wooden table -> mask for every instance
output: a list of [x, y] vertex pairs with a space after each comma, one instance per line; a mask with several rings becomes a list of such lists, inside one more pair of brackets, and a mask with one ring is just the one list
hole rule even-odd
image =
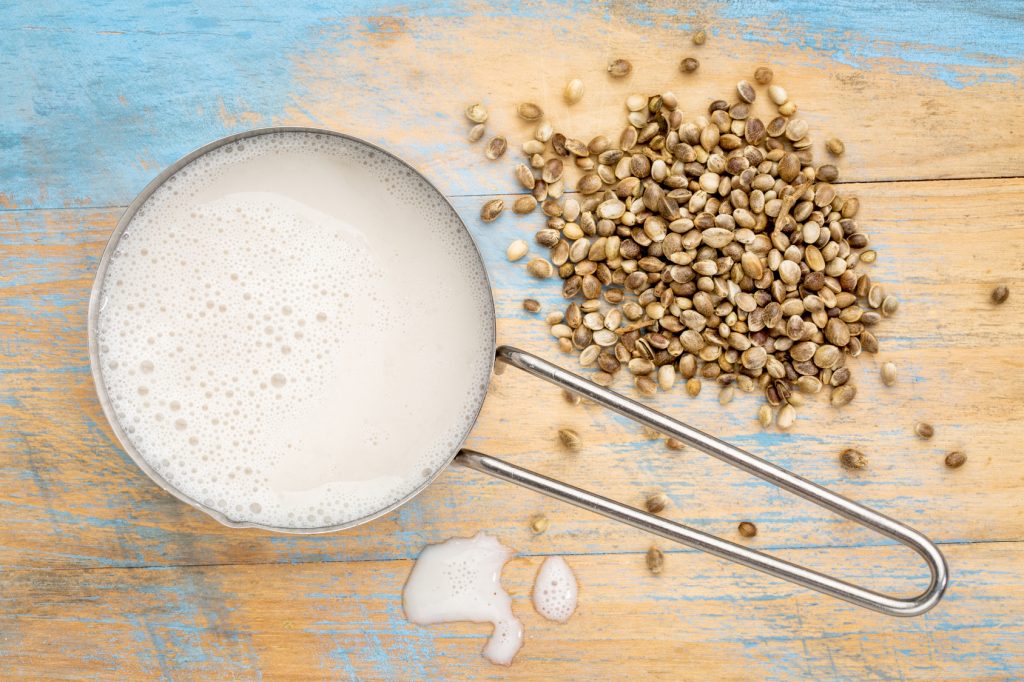
[[[171, 3], [8, 3], [0, 14], [0, 501], [0, 678], [409, 679], [1020, 678], [1024, 673], [1024, 387], [1024, 66], [1024, 20], [1015, 2], [935, 3], [917, 9], [889, 2], [667, 3], [529, 3], [514, 8], [454, 1], [385, 7], [370, 2], [221, 4], [203, 10]], [[907, 522], [939, 541], [953, 571], [948, 596], [933, 612], [910, 621], [882, 617], [686, 549], [667, 546], [665, 574], [651, 577], [643, 564], [650, 536], [464, 470], [452, 469], [415, 501], [376, 523], [332, 536], [296, 537], [227, 529], [161, 491], [120, 451], [101, 413], [89, 373], [85, 324], [87, 298], [99, 255], [124, 206], [161, 169], [191, 149], [230, 132], [274, 124], [301, 124], [347, 131], [386, 146], [416, 165], [451, 197], [483, 249], [495, 287], [500, 339], [563, 363], [542, 322], [519, 307], [528, 293], [552, 310], [561, 300], [555, 284], [539, 286], [503, 257], [507, 242], [536, 230], [538, 215], [479, 223], [479, 207], [486, 198], [516, 191], [509, 163], [491, 163], [465, 141], [464, 106], [479, 99], [493, 111], [490, 126], [517, 144], [530, 132], [511, 112], [515, 101], [538, 101], [557, 127], [584, 138], [621, 129], [625, 95], [671, 88], [694, 116], [761, 64], [770, 64], [820, 141], [834, 134], [846, 141], [841, 190], [861, 197], [861, 219], [880, 255], [870, 274], [902, 299], [900, 312], [880, 327], [882, 352], [856, 362], [857, 402], [838, 412], [818, 400], [802, 410], [792, 433], [762, 432], [754, 419], [759, 398], [746, 394], [722, 408], [710, 389], [691, 400], [681, 389], [653, 400], [655, 406]], [[469, 445], [632, 503], [660, 488], [672, 499], [669, 517], [883, 589], [910, 592], [923, 584], [924, 568], [911, 553], [691, 450], [673, 454], [632, 425], [593, 406], [570, 407], [556, 390], [512, 370], [496, 378]], [[486, 529], [519, 552], [502, 577], [527, 630], [527, 642], [511, 669], [490, 666], [479, 656], [489, 625], [414, 626], [403, 618], [399, 591], [423, 545]], [[582, 585], [579, 611], [566, 625], [547, 623], [532, 611], [528, 594], [538, 564], [549, 554], [566, 555]], [[870, 467], [854, 474], [838, 467], [837, 452], [852, 445], [869, 454]], [[556, 446], [557, 428], [577, 428], [587, 447], [573, 456]], [[565, 82], [578, 75], [588, 88], [583, 103], [569, 109], [560, 98]], [[634, 61], [633, 76], [613, 82], [603, 66], [619, 55]], [[881, 387], [877, 366], [888, 359], [900, 366], [897, 385]], [[538, 511], [552, 519], [549, 532], [533, 538], [526, 520]], [[969, 455], [963, 469], [947, 470], [942, 457], [954, 448]], [[935, 439], [922, 442], [911, 431], [917, 419], [935, 424]], [[1011, 286], [1010, 300], [996, 308], [988, 294], [998, 282]], [[687, 54], [701, 59], [699, 72], [684, 77], [675, 66]], [[757, 522], [758, 537], [743, 541], [735, 529], [742, 519]], [[708, 26], [708, 44], [694, 48], [688, 37], [695, 26]]]

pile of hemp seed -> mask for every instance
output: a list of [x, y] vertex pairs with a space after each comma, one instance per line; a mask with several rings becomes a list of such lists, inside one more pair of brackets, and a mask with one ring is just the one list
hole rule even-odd
[[[533, 138], [522, 144], [523, 159], [513, 173], [525, 191], [510, 208], [520, 215], [540, 210], [545, 217], [533, 240], [550, 251], [547, 258], [528, 259], [525, 270], [536, 279], [559, 277], [567, 308], [547, 314], [546, 320], [562, 352], [577, 354], [581, 366], [596, 368], [591, 380], [607, 387], [618, 373], [628, 372], [641, 396], [652, 396], [681, 382], [690, 396], [698, 395], [706, 384], [716, 385], [723, 405], [739, 391], [764, 393], [766, 401], [757, 414], [763, 427], [791, 428], [806, 395], [827, 391], [832, 406], [848, 405], [857, 393], [846, 358], [879, 351], [873, 328], [899, 304], [857, 266], [877, 257], [857, 220], [859, 200], [837, 191], [838, 168], [832, 163], [815, 164], [808, 122], [797, 117], [795, 105], [767, 67], [759, 67], [752, 82], [740, 81], [731, 97], [710, 102], [705, 115], [686, 121], [675, 94], [631, 95], [625, 101], [625, 127], [614, 139], [600, 135], [586, 142], [556, 131], [536, 103], [518, 104], [518, 117], [536, 124]], [[471, 143], [485, 138], [487, 109], [476, 103], [467, 109]], [[765, 122], [750, 112], [761, 88], [779, 113]], [[504, 136], [487, 140], [484, 154], [494, 161], [509, 149]], [[480, 217], [490, 223], [506, 210], [504, 199], [485, 202]], [[565, 88], [565, 100], [573, 105], [583, 97], [583, 81], [574, 78]], [[523, 260], [531, 248], [524, 239], [508, 245], [508, 260]], [[624, 76], [633, 69], [627, 60], [617, 59], [607, 67], [611, 78]], [[573, 192], [566, 192], [566, 171], [573, 166], [581, 173]], [[831, 156], [843, 154], [843, 142], [833, 138], [825, 143]], [[700, 64], [689, 56], [679, 65], [683, 74], [692, 74]], [[523, 307], [537, 313], [540, 304], [529, 298]]]

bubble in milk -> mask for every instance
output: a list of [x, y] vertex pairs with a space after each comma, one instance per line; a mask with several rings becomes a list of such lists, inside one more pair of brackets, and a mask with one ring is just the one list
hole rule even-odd
[[[183, 167], [145, 201], [132, 219], [104, 273], [97, 327], [100, 378], [132, 450], [189, 498], [203, 502], [232, 521], [288, 528], [343, 525], [374, 515], [414, 493], [446, 463], [477, 415], [488, 381], [493, 349], [493, 312], [487, 280], [472, 240], [448, 203], [433, 188], [393, 158], [346, 138], [310, 133], [267, 133], [212, 150]], [[410, 338], [437, 338], [445, 341], [422, 348]]]

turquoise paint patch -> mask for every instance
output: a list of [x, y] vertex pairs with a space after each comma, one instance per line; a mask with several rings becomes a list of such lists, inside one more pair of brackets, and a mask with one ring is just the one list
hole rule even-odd
[[1018, 0], [987, 0], [983, 2], [963, 3], [951, 1], [924, 3], [896, 3], [883, 0], [817, 2], [813, 0], [758, 1], [727, 3], [721, 7], [721, 18], [739, 21], [743, 38], [757, 42], [793, 45], [824, 53], [837, 62], [858, 68], [869, 68], [873, 60], [892, 59], [907, 63], [903, 73], [921, 73], [939, 79], [951, 87], [960, 88], [986, 81], [1012, 82], [1017, 79], [1005, 68], [1018, 64], [1024, 56], [1024, 15]]

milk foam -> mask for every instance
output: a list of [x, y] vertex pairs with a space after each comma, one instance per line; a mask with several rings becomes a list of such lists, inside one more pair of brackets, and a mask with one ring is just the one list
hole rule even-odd
[[118, 422], [139, 455], [161, 476], [186, 495], [235, 521], [290, 528], [324, 527], [360, 520], [406, 498], [446, 462], [474, 421], [485, 394], [493, 347], [493, 310], [482, 262], [456, 213], [437, 192], [402, 163], [360, 143], [331, 135], [285, 132], [257, 136], [226, 145], [200, 156], [167, 180], [139, 209], [119, 241], [102, 283], [97, 330], [101, 376]]
[[513, 551], [500, 543], [496, 538], [481, 532], [471, 538], [455, 538], [423, 548], [403, 589], [403, 608], [408, 620], [421, 625], [463, 621], [493, 623], [494, 630], [481, 654], [494, 664], [509, 665], [522, 645], [524, 634], [522, 623], [513, 615], [511, 598], [501, 585], [500, 578], [504, 565], [513, 555]]
[[550, 621], [567, 622], [577, 607], [578, 585], [574, 574], [564, 558], [556, 556], [547, 558], [538, 571], [532, 593], [532, 599], [536, 612]]

